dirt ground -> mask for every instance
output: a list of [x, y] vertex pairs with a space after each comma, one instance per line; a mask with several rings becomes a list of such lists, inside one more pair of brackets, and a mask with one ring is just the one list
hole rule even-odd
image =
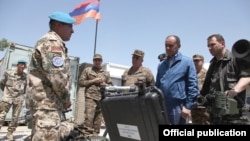
[[[27, 140], [29, 135], [30, 135], [31, 131], [32, 130], [27, 128], [29, 127], [25, 126], [18, 126], [15, 132], [13, 133], [15, 141], [29, 141]], [[0, 141], [7, 141], [6, 137], [7, 131], [7, 126], [3, 126], [0, 131]]]

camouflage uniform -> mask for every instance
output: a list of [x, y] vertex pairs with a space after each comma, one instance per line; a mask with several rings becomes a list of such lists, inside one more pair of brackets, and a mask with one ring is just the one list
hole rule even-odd
[[[191, 112], [192, 120], [192, 124], [196, 124], [205, 125], [210, 123], [208, 123], [209, 117], [209, 113], [208, 115], [207, 108], [204, 106], [193, 106]], [[198, 81], [199, 90], [201, 90], [204, 82], [205, 80], [206, 75], [207, 71], [205, 68], [203, 68], [197, 73]], [[193, 60], [204, 61], [204, 57], [203, 56], [199, 54], [195, 54], [194, 56], [193, 54]]]
[[98, 69], [93, 66], [94, 67], [88, 67], [84, 69], [79, 79], [79, 86], [81, 87], [85, 87], [85, 114], [84, 127], [85, 131], [84, 132], [85, 136], [93, 136], [98, 135], [100, 130], [102, 118], [104, 118], [102, 116], [100, 104], [99, 102], [101, 98], [100, 87], [100, 85], [93, 83], [93, 79], [101, 77], [102, 79], [108, 86], [113, 85], [112, 82], [109, 72], [102, 69]]
[[[199, 124], [204, 125], [208, 124], [209, 116], [209, 114], [207, 112], [207, 108], [204, 107], [206, 106], [194, 106], [191, 111], [192, 119], [192, 124]], [[200, 72], [197, 74], [198, 80], [199, 90], [201, 90], [205, 79], [207, 70], [204, 68], [202, 68]]]
[[206, 75], [207, 71], [205, 68], [202, 68], [200, 72], [197, 74], [198, 80], [199, 90], [201, 90], [204, 82], [205, 80]]
[[[130, 68], [124, 71], [123, 76], [122, 74], [122, 78], [121, 85], [124, 86], [136, 86], [135, 83], [138, 82], [138, 78], [144, 78], [144, 81], [146, 85], [146, 87], [153, 86], [155, 85], [155, 82], [154, 77], [150, 69], [146, 67], [143, 67], [142, 64], [140, 64], [139, 69], [136, 71], [133, 70], [134, 65]], [[134, 56], [141, 57], [142, 59], [140, 63], [142, 63], [144, 56], [144, 52], [140, 50], [136, 49], [132, 55]], [[132, 63], [133, 62], [134, 60], [132, 59]]]
[[8, 133], [9, 132], [13, 133], [18, 125], [18, 123], [17, 125], [19, 115], [22, 109], [22, 105], [24, 100], [26, 83], [26, 73], [24, 72], [21, 74], [17, 74], [17, 71], [15, 70], [9, 70], [5, 72], [4, 77], [1, 81], [0, 83], [0, 87], [3, 92], [3, 95], [2, 100], [0, 103], [0, 129], [3, 124], [5, 120], [5, 118], [12, 105], [13, 107], [12, 116], [12, 120], [9, 125], [8, 129]]
[[32, 54], [29, 71], [28, 78], [27, 95], [28, 99], [27, 106], [31, 111], [33, 117], [32, 140], [36, 141], [37, 140], [54, 140], [52, 141], [60, 140], [60, 133], [69, 133], [73, 128], [73, 123], [69, 124], [68, 131], [65, 131], [65, 124], [61, 122], [61, 116], [63, 108], [70, 100], [70, 86], [71, 82], [70, 73], [70, 60], [68, 54], [67, 48], [58, 34], [54, 31], [50, 31], [39, 40], [36, 44], [34, 53]]
[[132, 67], [129, 69], [125, 70], [125, 71], [122, 76], [122, 86], [128, 86], [135, 85], [135, 84], [137, 81], [139, 77], [144, 77], [145, 79], [146, 84], [147, 88], [149, 86], [154, 86], [155, 80], [154, 82], [154, 77], [150, 69], [149, 69], [145, 67], [141, 66], [138, 70], [139, 71], [134, 72], [132, 71]]

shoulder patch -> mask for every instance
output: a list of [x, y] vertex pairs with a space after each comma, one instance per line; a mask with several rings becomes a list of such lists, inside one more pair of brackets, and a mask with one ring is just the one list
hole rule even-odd
[[63, 66], [64, 62], [64, 59], [63, 58], [59, 56], [55, 56], [54, 58], [53, 56], [52, 63], [55, 67], [59, 67]]
[[58, 52], [62, 52], [62, 48], [59, 46], [54, 46], [52, 47], [51, 48], [51, 52], [55, 52], [53, 53]]

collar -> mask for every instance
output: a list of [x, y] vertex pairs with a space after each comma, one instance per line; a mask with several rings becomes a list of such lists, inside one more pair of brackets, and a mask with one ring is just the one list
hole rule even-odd
[[[233, 56], [232, 55], [232, 54], [227, 48], [226, 51], [222, 59], [220, 60], [223, 61], [227, 61], [231, 60]], [[215, 61], [220, 61], [215, 58], [217, 57], [213, 57], [210, 61], [210, 63], [211, 63]]]
[[94, 66], [93, 65], [92, 70], [93, 70], [97, 72], [103, 72], [104, 71], [101, 67], [100, 69]]

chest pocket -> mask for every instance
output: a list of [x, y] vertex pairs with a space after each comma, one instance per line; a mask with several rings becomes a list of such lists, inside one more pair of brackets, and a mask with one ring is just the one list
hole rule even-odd
[[94, 73], [90, 72], [88, 76], [90, 77], [87, 79], [91, 80], [97, 77], [98, 77], [96, 73]]
[[22, 82], [18, 81], [15, 86], [15, 89], [18, 91], [24, 90], [25, 86], [26, 85]]
[[237, 82], [238, 78], [237, 80], [236, 75], [234, 72], [228, 72], [227, 75], [226, 80], [228, 84], [228, 87], [231, 89], [234, 87]]
[[137, 78], [138, 79], [136, 75], [128, 75], [126, 79], [126, 84], [124, 84], [128, 86], [129, 85], [135, 85], [135, 82], [137, 82]]
[[10, 75], [9, 74], [8, 79], [6, 83], [6, 86], [11, 87], [15, 86], [15, 81], [17, 80], [14, 76]]
[[101, 77], [103, 81], [103, 82], [107, 82], [107, 77], [106, 73], [101, 73], [97, 75], [99, 76], [97, 77]]
[[17, 78], [15, 82], [14, 83], [14, 90], [22, 93], [25, 91], [25, 87], [27, 82], [26, 79], [26, 77], [22, 76], [18, 78]]

